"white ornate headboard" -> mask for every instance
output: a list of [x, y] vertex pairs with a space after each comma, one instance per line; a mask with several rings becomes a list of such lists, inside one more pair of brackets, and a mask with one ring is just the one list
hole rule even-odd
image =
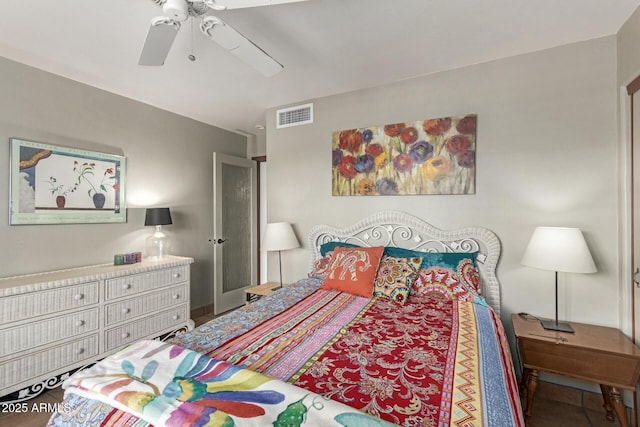
[[499, 316], [500, 312], [500, 285], [496, 276], [496, 268], [500, 256], [501, 246], [497, 237], [492, 231], [478, 227], [469, 227], [457, 230], [441, 230], [414, 216], [402, 212], [388, 211], [370, 216], [349, 227], [343, 229], [325, 225], [317, 225], [310, 230], [308, 240], [312, 252], [311, 267], [315, 261], [321, 258], [320, 249], [321, 244], [332, 241], [338, 241], [356, 244], [360, 246], [392, 246], [427, 252], [478, 252], [477, 262], [480, 272], [482, 292], [487, 301]]

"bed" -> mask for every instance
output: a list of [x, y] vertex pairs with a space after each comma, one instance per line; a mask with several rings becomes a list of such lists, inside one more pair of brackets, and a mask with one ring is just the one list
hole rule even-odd
[[51, 417], [48, 426], [241, 425], [365, 426], [382, 425], [426, 426], [524, 426], [517, 385], [506, 336], [500, 320], [500, 286], [495, 272], [500, 255], [500, 242], [493, 232], [476, 226], [453, 231], [442, 231], [416, 217], [399, 212], [384, 212], [365, 218], [347, 229], [321, 225], [312, 228], [307, 239], [311, 257], [309, 276], [255, 302], [165, 342], [140, 342], [65, 381], [65, 398], [58, 412]]

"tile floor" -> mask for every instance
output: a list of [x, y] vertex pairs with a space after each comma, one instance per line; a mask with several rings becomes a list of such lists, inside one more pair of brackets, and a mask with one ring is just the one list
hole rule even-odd
[[526, 427], [614, 427], [620, 425], [616, 422], [611, 422], [606, 419], [604, 409], [597, 411], [561, 402], [545, 399], [540, 399], [536, 398], [533, 414]]
[[[612, 427], [619, 426], [618, 420], [611, 422], [606, 419], [601, 395], [548, 383], [540, 382], [533, 405], [532, 415], [526, 427]], [[634, 426], [634, 420], [629, 409], [630, 426]]]
[[[601, 397], [597, 394], [541, 382], [536, 393], [532, 416], [526, 426], [531, 427], [616, 427], [619, 423], [606, 420]], [[57, 388], [27, 402], [27, 413], [5, 412], [0, 412], [0, 427], [44, 427], [51, 415], [50, 409], [62, 400], [63, 392], [62, 388]], [[213, 314], [207, 314], [194, 319], [196, 327], [213, 318]], [[632, 426], [635, 420], [631, 419]], [[1, 406], [0, 409], [8, 409]]]

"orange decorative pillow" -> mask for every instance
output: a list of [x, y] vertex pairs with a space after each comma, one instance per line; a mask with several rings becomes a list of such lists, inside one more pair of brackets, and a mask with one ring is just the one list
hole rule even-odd
[[381, 245], [380, 247], [360, 248], [335, 248], [327, 269], [327, 274], [321, 287], [322, 289], [343, 291], [356, 295], [370, 298], [373, 296], [374, 284], [378, 268], [384, 249]]

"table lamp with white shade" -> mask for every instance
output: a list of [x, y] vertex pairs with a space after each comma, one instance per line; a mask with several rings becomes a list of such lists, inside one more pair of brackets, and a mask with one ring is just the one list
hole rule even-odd
[[278, 251], [279, 259], [280, 287], [282, 287], [282, 270], [281, 251], [297, 248], [300, 246], [290, 223], [284, 222], [278, 222], [276, 223], [268, 223], [266, 227], [261, 245], [261, 249], [268, 251]]
[[533, 233], [521, 261], [523, 265], [545, 270], [555, 271], [555, 320], [540, 320], [544, 329], [567, 332], [575, 332], [567, 322], [558, 322], [558, 272], [577, 273], [595, 273], [597, 270], [581, 230], [577, 228], [553, 227], [537, 227]]

